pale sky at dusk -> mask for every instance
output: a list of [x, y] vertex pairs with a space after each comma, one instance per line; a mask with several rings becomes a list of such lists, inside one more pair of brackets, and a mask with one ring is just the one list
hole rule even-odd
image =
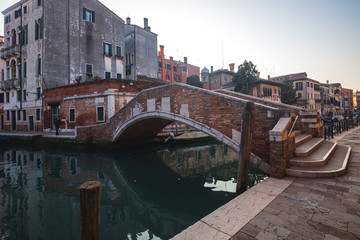
[[[241, 64], [245, 59], [253, 62], [261, 73], [261, 78], [266, 78], [268, 74], [274, 76], [307, 71], [309, 77], [324, 83], [328, 80], [332, 83], [339, 82], [346, 88], [360, 90], [360, 0], [254, 0], [250, 1], [236, 0], [217, 1], [213, 0], [181, 1], [157, 0], [133, 0], [129, 1], [113, 0], [101, 0], [101, 2], [125, 20], [129, 15], [132, 23], [143, 27], [143, 18], [148, 17], [152, 31], [158, 34], [158, 45], [164, 45], [166, 57], [172, 56], [177, 60], [183, 60], [184, 55], [188, 57], [188, 62], [201, 68], [205, 66], [210, 69], [211, 64], [216, 69], [223, 67], [222, 52], [224, 56], [224, 68], [228, 68], [229, 63]], [[1, 0], [0, 9], [3, 10], [18, 1], [15, 0]], [[3, 35], [3, 17], [0, 17], [0, 34]]]

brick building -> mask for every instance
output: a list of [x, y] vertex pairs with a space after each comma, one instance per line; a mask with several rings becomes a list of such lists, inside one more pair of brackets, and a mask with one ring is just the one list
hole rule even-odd
[[169, 60], [165, 58], [164, 47], [163, 45], [160, 45], [160, 50], [158, 53], [158, 79], [172, 83], [177, 82], [186, 84], [186, 82], [187, 78], [193, 75], [197, 75], [200, 79], [200, 68], [196, 66], [189, 64], [187, 60], [187, 57], [184, 57], [184, 61], [183, 62], [174, 60], [171, 56]]
[[[4, 92], [1, 92], [0, 90], [0, 130], [4, 130], [4, 106], [5, 96]], [[0, 86], [3, 81], [4, 81], [5, 75], [5, 66], [6, 68], [5, 62], [4, 60], [0, 58]], [[2, 36], [0, 36], [0, 52], [4, 47], [4, 37]]]
[[[141, 90], [158, 86], [166, 83], [155, 79], [139, 77], [137, 81], [114, 79], [110, 79], [102, 80], [79, 84], [71, 85], [50, 89], [44, 91], [44, 129], [54, 129], [53, 120], [59, 115], [62, 121], [61, 129], [73, 129], [77, 126], [86, 126], [98, 124], [106, 122], [110, 118], [133, 98]], [[37, 126], [41, 130], [41, 126]]]
[[124, 21], [101, 3], [97, 0], [85, 0], [81, 1], [75, 0], [60, 1], [56, 0], [21, 0], [6, 9], [2, 12], [5, 18], [4, 26], [5, 48], [1, 50], [1, 58], [6, 61], [4, 80], [1, 85], [1, 92], [5, 94], [5, 100], [4, 107], [6, 118], [5, 130], [20, 131], [32, 131], [38, 128], [37, 116], [43, 105], [42, 98], [42, 92], [47, 89], [68, 85], [77, 81], [86, 80], [94, 78], [121, 78], [125, 70], [122, 60], [121, 51], [125, 48], [124, 35]]
[[226, 69], [221, 69], [214, 71], [213, 70], [213, 66], [211, 66], [211, 71], [210, 71], [205, 67], [202, 69], [201, 74], [201, 80], [204, 89], [213, 90], [219, 89], [224, 85], [232, 81], [234, 74], [234, 64], [230, 64], [230, 71]]

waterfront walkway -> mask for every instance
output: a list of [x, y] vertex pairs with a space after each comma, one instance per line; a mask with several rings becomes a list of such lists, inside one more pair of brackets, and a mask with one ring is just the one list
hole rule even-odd
[[233, 240], [244, 239], [324, 239], [328, 240], [345, 239], [360, 239], [360, 126], [330, 140], [352, 147], [352, 153], [347, 171], [342, 177], [327, 179], [314, 179], [292, 178], [279, 179], [269, 178], [242, 194], [174, 237], [174, 239], [229, 239]]

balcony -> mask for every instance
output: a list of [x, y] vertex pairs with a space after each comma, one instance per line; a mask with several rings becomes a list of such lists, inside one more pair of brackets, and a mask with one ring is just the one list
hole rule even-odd
[[19, 56], [20, 54], [20, 45], [15, 45], [2, 49], [1, 50], [1, 57], [2, 59], [6, 59], [12, 56]]
[[3, 81], [0, 83], [0, 87], [2, 90], [15, 88], [16, 89], [20, 89], [20, 80], [16, 78], [17, 79], [12, 79]]

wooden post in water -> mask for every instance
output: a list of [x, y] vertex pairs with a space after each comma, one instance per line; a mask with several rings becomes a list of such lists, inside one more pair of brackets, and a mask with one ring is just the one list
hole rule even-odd
[[87, 181], [80, 186], [80, 207], [79, 216], [81, 240], [98, 240], [100, 231], [100, 195], [101, 193], [100, 182], [94, 181]]
[[239, 161], [237, 181], [236, 191], [237, 195], [238, 195], [245, 191], [247, 187], [248, 177], [248, 172], [250, 157], [251, 146], [254, 124], [254, 112], [253, 114], [254, 106], [254, 102], [247, 102], [243, 113], [242, 124], [241, 138], [240, 147]]

